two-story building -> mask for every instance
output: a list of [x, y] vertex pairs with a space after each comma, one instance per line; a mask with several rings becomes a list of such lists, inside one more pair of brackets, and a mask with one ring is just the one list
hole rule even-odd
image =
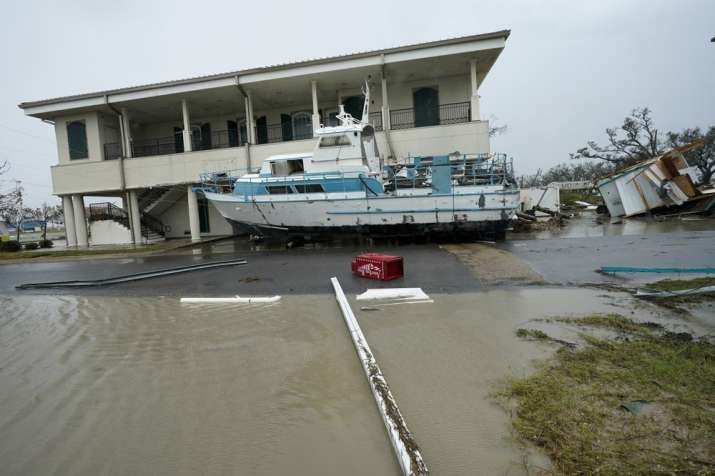
[[123, 208], [108, 204], [90, 206], [92, 243], [143, 243], [152, 238], [189, 236], [195, 241], [204, 236], [232, 234], [231, 226], [192, 189], [203, 172], [258, 168], [264, 159], [274, 154], [311, 151], [314, 145], [313, 132], [320, 124], [333, 124], [340, 104], [355, 117], [361, 117], [363, 102], [361, 87], [367, 79], [371, 89], [370, 120], [376, 129], [380, 154], [388, 161], [419, 155], [489, 152], [489, 123], [480, 117], [479, 89], [505, 45], [509, 30], [354, 54], [52, 99], [19, 104], [26, 114], [54, 124], [59, 162], [51, 168], [53, 193], [63, 198], [68, 245], [86, 246], [89, 241], [84, 196], [121, 196]]

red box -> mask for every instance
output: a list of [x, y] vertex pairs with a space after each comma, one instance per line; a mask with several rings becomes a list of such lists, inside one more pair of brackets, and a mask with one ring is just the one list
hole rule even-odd
[[352, 262], [352, 272], [364, 278], [386, 281], [402, 277], [404, 273], [402, 257], [382, 254], [378, 253], [368, 253], [357, 256]]

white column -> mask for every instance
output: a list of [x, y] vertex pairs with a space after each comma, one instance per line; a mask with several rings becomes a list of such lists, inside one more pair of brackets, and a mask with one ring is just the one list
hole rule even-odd
[[132, 139], [130, 125], [130, 119], [128, 110], [125, 108], [121, 109], [122, 126], [121, 130], [124, 134], [122, 138], [126, 157], [131, 158], [132, 156]]
[[83, 197], [82, 195], [72, 195], [72, 199], [77, 246], [82, 247], [88, 246], [88, 238], [87, 227], [85, 219], [85, 215]]
[[189, 110], [187, 102], [184, 98], [181, 102], [182, 106], [183, 128], [182, 138], [183, 137], [184, 152], [188, 152], [192, 151], [192, 140], [191, 142], [192, 135], [191, 130]]
[[477, 64], [476, 60], [471, 60], [470, 63], [471, 89], [471, 120], [476, 121], [480, 120], [480, 104], [478, 92], [477, 75]]
[[249, 144], [256, 144], [255, 125], [253, 113], [252, 93], [248, 90], [246, 99], [247, 105], [247, 130], [249, 138]]
[[73, 247], [77, 245], [77, 238], [75, 228], [74, 216], [73, 207], [71, 196], [67, 195], [62, 196], [65, 230], [67, 245], [69, 247]]
[[383, 130], [386, 130], [390, 129], [390, 112], [388, 95], [387, 86], [387, 79], [383, 76], [381, 80], [382, 98], [382, 114]]
[[189, 217], [189, 221], [191, 237], [192, 242], [196, 242], [200, 241], [200, 226], [198, 206], [198, 202], [196, 194], [192, 189], [191, 184], [187, 188], [188, 209]]
[[320, 125], [320, 120], [318, 104], [317, 91], [317, 81], [311, 81], [312, 105], [313, 110], [312, 119], [312, 125], [314, 134]]
[[142, 244], [143, 240], [141, 226], [141, 213], [138, 202], [137, 191], [131, 189], [128, 193], [128, 203], [130, 218], [130, 229], [132, 234], [133, 240], [135, 244]]

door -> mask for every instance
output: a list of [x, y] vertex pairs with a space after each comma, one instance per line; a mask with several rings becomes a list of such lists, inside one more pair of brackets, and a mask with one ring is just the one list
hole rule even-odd
[[293, 134], [293, 138], [297, 140], [304, 139], [309, 139], [313, 137], [312, 122], [311, 114], [307, 112], [297, 112], [292, 115]]
[[357, 96], [352, 96], [344, 99], [343, 104], [345, 112], [351, 114], [353, 118], [360, 120], [362, 116], [362, 114], [364, 103], [364, 95], [359, 95]]
[[293, 130], [291, 120], [291, 116], [288, 114], [281, 114], [281, 119], [282, 141], [288, 141], [293, 140]]
[[237, 122], [232, 120], [227, 120], [228, 147], [236, 147], [239, 145], [238, 126]]
[[245, 145], [248, 141], [248, 136], [246, 123], [245, 119], [238, 122], [239, 138], [239, 145], [241, 146]]
[[210, 123], [205, 123], [201, 125], [201, 150], [209, 150], [212, 148], [212, 144], [211, 127]]
[[175, 153], [183, 153], [184, 151], [183, 136], [183, 129], [182, 129], [178, 127], [174, 127], [174, 143]]
[[259, 144], [263, 144], [268, 143], [268, 136], [267, 121], [265, 116], [261, 116], [255, 120], [256, 132], [255, 130], [256, 136], [256, 142]]
[[428, 87], [418, 89], [413, 92], [414, 116], [414, 123], [415, 127], [439, 125], [439, 107], [438, 92], [436, 88]]

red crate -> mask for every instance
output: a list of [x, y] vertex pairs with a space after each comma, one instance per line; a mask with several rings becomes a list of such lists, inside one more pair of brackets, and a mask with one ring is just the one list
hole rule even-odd
[[404, 273], [402, 257], [382, 254], [378, 253], [368, 253], [357, 256], [352, 262], [352, 272], [364, 278], [386, 281], [402, 277]]

